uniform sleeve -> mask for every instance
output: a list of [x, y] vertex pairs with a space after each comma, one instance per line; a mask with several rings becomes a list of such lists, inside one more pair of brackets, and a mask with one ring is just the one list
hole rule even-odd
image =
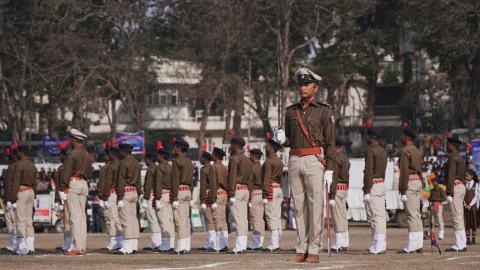
[[330, 187], [330, 198], [335, 198], [336, 192], [336, 188], [339, 181], [339, 176], [341, 172], [342, 168], [342, 164], [341, 160], [336, 159], [335, 164], [333, 175], [333, 181], [331, 186]]
[[334, 170], [335, 164], [336, 147], [335, 144], [335, 126], [334, 121], [333, 110], [329, 107], [327, 115], [328, 119], [326, 119], [324, 129], [323, 129], [325, 141], [324, 150], [325, 148], [325, 155], [327, 163], [327, 170]]
[[374, 159], [374, 154], [372, 149], [368, 149], [367, 154], [365, 160], [364, 179], [364, 183], [363, 190], [364, 194], [369, 194], [371, 189], [373, 185], [372, 180], [373, 173], [375, 160]]
[[73, 157], [72, 153], [67, 156], [67, 157], [64, 164], [61, 183], [62, 186], [60, 187], [62, 192], [63, 191], [66, 190], [68, 187], [69, 180], [73, 173]]
[[456, 175], [456, 169], [457, 167], [456, 160], [457, 159], [449, 157], [447, 163], [447, 174], [445, 175], [447, 180], [447, 187], [446, 194], [450, 196], [453, 196], [454, 194], [454, 183]]
[[103, 198], [105, 196], [104, 191], [105, 181], [106, 169], [107, 165], [105, 165], [101, 167], [100, 172], [99, 178], [97, 184], [97, 195], [99, 198]]
[[155, 182], [153, 186], [155, 187], [154, 192], [155, 200], [160, 200], [161, 198], [163, 186], [164, 171], [162, 170], [160, 165], [155, 169], [154, 180]]
[[6, 202], [11, 201], [11, 189], [13, 178], [14, 172], [14, 168], [16, 168], [12, 165], [10, 165], [7, 170], [6, 176], [5, 179], [4, 194], [5, 200]]
[[289, 116], [289, 110], [287, 110], [285, 117], [285, 131], [286, 139], [284, 143], [283, 142], [283, 146], [288, 147], [290, 146], [291, 128]]
[[[135, 180], [136, 178], [135, 185], [137, 192], [138, 195], [142, 194], [141, 183], [141, 172], [142, 168], [140, 164], [138, 163], [137, 162], [136, 169], [134, 174]], [[151, 192], [151, 187], [150, 190]], [[149, 194], [150, 196], [150, 193]]]
[[23, 176], [24, 172], [23, 164], [21, 163], [20, 163], [16, 165], [15, 168], [10, 189], [10, 199], [12, 203], [16, 202], [18, 198], [18, 191], [20, 186], [20, 182]]
[[125, 194], [126, 179], [128, 175], [128, 166], [126, 166], [125, 162], [121, 161], [119, 165], [118, 169], [117, 188], [116, 186], [117, 192], [117, 201], [121, 201], [123, 198]]
[[178, 192], [178, 188], [180, 184], [180, 171], [179, 164], [175, 159], [172, 163], [172, 187], [173, 201], [175, 201], [177, 200]]
[[208, 181], [208, 167], [204, 167], [206, 166], [202, 167], [200, 175], [200, 193], [199, 195], [201, 203], [205, 203], [207, 181]]
[[217, 198], [218, 182], [217, 169], [216, 171], [215, 165], [214, 165], [209, 168], [209, 174], [208, 172], [209, 177], [208, 178], [210, 190], [209, 188], [209, 197], [210, 201], [212, 204], [216, 202]]
[[401, 195], [406, 195], [406, 192], [408, 188], [409, 174], [409, 162], [410, 160], [407, 151], [403, 150], [402, 150], [400, 154], [399, 161], [399, 169], [400, 173], [399, 184], [399, 191]]
[[239, 165], [237, 160], [235, 157], [231, 157], [229, 161], [228, 172], [228, 196], [231, 197], [235, 197], [235, 193], [236, 187], [237, 177], [238, 167]]
[[153, 185], [154, 179], [155, 168], [149, 169], [151, 168], [148, 168], [145, 176], [144, 187], [144, 199], [149, 200], [150, 198], [151, 193], [153, 189]]
[[272, 173], [272, 166], [271, 161], [267, 159], [264, 163], [262, 167], [262, 171], [263, 189], [263, 196], [262, 196], [264, 199], [268, 197], [268, 190], [270, 183], [271, 185]]

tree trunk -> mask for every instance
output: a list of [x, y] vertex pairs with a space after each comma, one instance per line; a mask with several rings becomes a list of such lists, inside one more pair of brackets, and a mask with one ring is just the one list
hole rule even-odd
[[374, 82], [373, 80], [375, 79], [369, 79], [368, 84], [368, 86], [367, 91], [368, 89], [367, 98], [367, 120], [369, 120], [373, 119], [374, 115], [375, 94], [376, 84], [376, 77]]
[[112, 139], [114, 139], [117, 132], [117, 119], [116, 102], [117, 99], [115, 98], [111, 98], [109, 102], [110, 102], [111, 110], [110, 132], [112, 137]]
[[475, 61], [472, 63], [472, 67], [469, 73], [471, 82], [470, 85], [470, 92], [468, 104], [467, 123], [468, 132], [467, 133], [469, 141], [475, 139], [475, 132], [477, 120], [478, 105], [479, 89], [479, 82], [478, 82], [480, 74], [480, 61]]
[[240, 86], [237, 90], [238, 92], [236, 96], [234, 107], [233, 128], [238, 136], [242, 134], [241, 125], [242, 120], [242, 116], [244, 109], [244, 88]]
[[228, 143], [228, 138], [230, 129], [231, 115], [232, 110], [231, 108], [227, 108], [226, 110], [225, 123], [225, 129], [223, 139], [223, 143], [226, 144]]

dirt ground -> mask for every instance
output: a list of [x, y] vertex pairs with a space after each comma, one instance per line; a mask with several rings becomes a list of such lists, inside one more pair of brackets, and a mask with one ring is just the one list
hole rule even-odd
[[[0, 269], [108, 269], [112, 270], [129, 269], [230, 269], [358, 269], [433, 269], [437, 270], [446, 269], [480, 269], [480, 244], [475, 246], [468, 246], [468, 253], [443, 253], [439, 255], [437, 251], [431, 252], [430, 241], [424, 241], [424, 254], [397, 254], [396, 251], [404, 247], [406, 243], [407, 229], [389, 228], [387, 234], [387, 253], [383, 255], [368, 255], [365, 249], [369, 247], [371, 231], [368, 227], [350, 227], [350, 245], [349, 252], [345, 254], [333, 254], [329, 258], [325, 252], [321, 254], [320, 263], [314, 265], [290, 263], [286, 261], [294, 254], [296, 238], [296, 231], [285, 231], [282, 244], [282, 251], [278, 253], [250, 253], [239, 255], [232, 255], [213, 253], [203, 253], [195, 249], [201, 246], [205, 237], [205, 233], [194, 233], [192, 239], [193, 254], [184, 255], [151, 253], [147, 251], [142, 251], [138, 254], [125, 256], [109, 254], [101, 250], [105, 243], [106, 236], [102, 234], [88, 234], [88, 254], [84, 256], [65, 256], [55, 251], [55, 247], [60, 245], [63, 240], [63, 234], [44, 233], [36, 235], [36, 254], [27, 256], [10, 255], [5, 251], [0, 252]], [[441, 248], [445, 249], [451, 246], [453, 242], [453, 232], [451, 228], [446, 231], [446, 239], [440, 241]], [[148, 234], [143, 234], [138, 247], [144, 247], [148, 245]], [[0, 234], [0, 244], [6, 246], [7, 234]], [[233, 246], [234, 234], [230, 234], [230, 246]], [[268, 245], [269, 239], [267, 235], [265, 245]]]

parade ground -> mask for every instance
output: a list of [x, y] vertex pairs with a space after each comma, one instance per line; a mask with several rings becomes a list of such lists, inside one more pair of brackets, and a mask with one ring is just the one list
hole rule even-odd
[[[280, 269], [371, 269], [377, 270], [384, 269], [480, 269], [480, 244], [467, 247], [469, 252], [459, 253], [443, 253], [439, 255], [437, 250], [431, 251], [430, 240], [424, 240], [424, 249], [422, 254], [397, 254], [397, 250], [403, 248], [406, 242], [407, 229], [389, 228], [387, 232], [387, 253], [382, 255], [369, 255], [366, 250], [370, 244], [371, 230], [367, 227], [350, 227], [350, 247], [347, 254], [331, 254], [330, 258], [326, 253], [321, 253], [319, 264], [302, 264], [286, 262], [293, 255], [296, 238], [296, 231], [284, 231], [282, 246], [282, 251], [274, 254], [265, 252], [234, 255], [219, 253], [207, 253], [199, 251], [195, 248], [201, 246], [205, 237], [205, 233], [194, 233], [192, 237], [192, 253], [187, 255], [165, 254], [153, 253], [141, 250], [138, 254], [121, 256], [108, 253], [100, 249], [105, 245], [105, 234], [89, 234], [87, 243], [88, 249], [86, 256], [65, 256], [54, 250], [62, 241], [63, 234], [42, 233], [36, 235], [35, 243], [36, 247], [36, 254], [25, 256], [10, 255], [3, 250], [0, 256], [0, 269], [108, 269], [112, 270], [129, 269], [175, 270], [188, 269]], [[449, 247], [453, 244], [453, 232], [451, 228], [446, 229], [446, 240], [439, 240], [442, 250]], [[148, 234], [143, 233], [138, 248], [148, 246]], [[8, 234], [0, 234], [1, 243], [6, 243]], [[230, 246], [233, 246], [234, 234], [230, 235]], [[265, 243], [270, 241], [266, 236]]]

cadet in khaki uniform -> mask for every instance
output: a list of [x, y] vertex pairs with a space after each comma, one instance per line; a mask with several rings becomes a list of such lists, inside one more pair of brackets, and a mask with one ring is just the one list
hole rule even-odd
[[200, 162], [202, 165], [200, 172], [200, 196], [201, 208], [204, 213], [205, 221], [207, 230], [207, 234], [203, 248], [200, 249], [208, 251], [216, 251], [216, 245], [215, 247], [217, 241], [216, 236], [214, 219], [212, 214], [211, 203], [209, 196], [209, 189], [210, 191], [209, 182], [210, 184], [209, 175], [211, 166], [210, 162], [212, 161], [212, 155], [207, 152], [203, 152], [200, 158]]
[[244, 253], [247, 247], [248, 221], [248, 205], [250, 194], [253, 186], [252, 183], [253, 174], [250, 162], [243, 152], [243, 148], [245, 145], [244, 139], [240, 137], [235, 137], [231, 139], [231, 154], [228, 169], [228, 194], [230, 207], [236, 227], [236, 237], [235, 246], [231, 252], [235, 254], [240, 253]]
[[401, 200], [404, 204], [407, 215], [407, 219], [409, 224], [407, 247], [400, 251], [400, 253], [409, 253], [414, 252], [421, 253], [423, 246], [423, 225], [421, 217], [420, 206], [420, 202], [422, 194], [422, 181], [421, 177], [422, 173], [422, 157], [420, 151], [416, 148], [415, 143], [416, 134], [414, 130], [408, 127], [403, 130], [401, 141], [404, 146], [400, 151], [399, 160], [400, 179], [399, 180], [399, 189], [401, 196]]
[[382, 136], [381, 130], [377, 128], [369, 128], [367, 131], [367, 138], [368, 148], [365, 159], [364, 180], [364, 184], [363, 188], [365, 205], [367, 216], [367, 220], [370, 224], [372, 229], [372, 244], [369, 250], [370, 253], [375, 254], [383, 254], [386, 250], [386, 230], [385, 187], [384, 180], [387, 163], [387, 157], [385, 149], [380, 145], [379, 140]]
[[192, 180], [194, 167], [192, 161], [188, 158], [186, 154], [190, 145], [185, 141], [181, 139], [177, 139], [174, 144], [175, 159], [172, 163], [172, 179], [173, 201], [172, 205], [174, 209], [174, 216], [178, 232], [177, 251], [179, 253], [189, 253], [191, 249], [191, 240], [190, 236], [191, 232], [190, 215], [190, 203], [192, 196], [191, 192], [192, 190]]
[[69, 133], [72, 138], [71, 144], [73, 149], [67, 157], [64, 166], [62, 181], [62, 188], [59, 190], [64, 190], [64, 192], [60, 191], [59, 195], [64, 205], [64, 210], [67, 216], [72, 236], [72, 243], [69, 249], [63, 253], [66, 255], [84, 255], [86, 252], [87, 228], [86, 211], [86, 199], [88, 192], [88, 185], [86, 179], [90, 178], [92, 173], [92, 160], [91, 156], [87, 151], [84, 143], [87, 137], [86, 135], [75, 129], [71, 129]]
[[174, 252], [175, 227], [171, 202], [172, 194], [172, 167], [168, 162], [171, 153], [162, 148], [158, 153], [157, 158], [158, 156], [159, 163], [155, 171], [154, 191], [156, 214], [161, 229], [162, 239], [162, 245], [156, 249], [161, 252]]
[[464, 220], [464, 198], [466, 193], [466, 189], [464, 183], [466, 166], [464, 158], [459, 153], [458, 149], [462, 142], [455, 138], [449, 138], [447, 141], [447, 147], [448, 159], [444, 167], [445, 172], [444, 173], [447, 183], [447, 201], [450, 205], [450, 209], [453, 222], [453, 226], [455, 235], [455, 244], [450, 248], [445, 250], [448, 252], [464, 252], [467, 250], [466, 245], [466, 236]]
[[161, 246], [162, 242], [161, 229], [156, 215], [156, 211], [154, 205], [153, 186], [154, 186], [156, 166], [157, 154], [155, 153], [147, 153], [146, 163], [148, 167], [145, 177], [144, 186], [144, 193], [142, 203], [142, 208], [145, 209], [147, 218], [149, 225], [151, 234], [150, 235], [150, 243], [149, 247], [143, 249], [146, 250], [153, 250]]
[[335, 143], [337, 148], [336, 153], [336, 164], [334, 172], [333, 182], [330, 189], [330, 199], [329, 204], [332, 209], [332, 215], [334, 223], [334, 227], [336, 243], [331, 248], [331, 252], [343, 252], [347, 251], [349, 245], [348, 224], [348, 219], [347, 204], [349, 181], [349, 176], [350, 162], [343, 148], [343, 141], [337, 138]]
[[117, 185], [119, 168], [120, 164], [119, 155], [120, 155], [118, 147], [112, 147], [107, 151], [109, 158], [109, 162], [106, 166], [105, 171], [105, 183], [101, 186], [102, 190], [102, 199], [104, 202], [104, 213], [107, 235], [107, 245], [106, 249], [110, 251], [115, 251], [120, 249], [123, 245], [123, 231], [119, 215], [119, 211], [117, 205]]
[[271, 232], [271, 243], [268, 248], [271, 252], [280, 251], [280, 246], [282, 233], [281, 210], [283, 199], [283, 194], [281, 186], [281, 182], [282, 178], [284, 165], [281, 159], [277, 156], [277, 152], [282, 148], [281, 144], [271, 139], [266, 146], [266, 154], [267, 158], [262, 167], [263, 191], [263, 202], [265, 205], [265, 214], [268, 228]]
[[57, 247], [57, 250], [65, 251], [69, 250], [73, 240], [71, 229], [69, 225], [68, 218], [68, 213], [65, 212], [64, 206], [60, 198], [59, 192], [62, 191], [62, 182], [64, 171], [64, 164], [68, 155], [67, 149], [61, 149], [60, 154], [60, 160], [62, 164], [58, 167], [56, 175], [56, 181], [55, 186], [56, 184], [55, 201], [55, 208], [61, 211], [61, 216], [63, 224], [63, 228], [64, 238], [63, 244], [61, 247]]
[[227, 167], [222, 164], [223, 157], [225, 156], [225, 152], [222, 149], [215, 147], [212, 153], [212, 157], [214, 164], [210, 167], [209, 178], [209, 198], [210, 202], [213, 202], [211, 206], [213, 219], [215, 223], [215, 229], [217, 236], [216, 250], [222, 252], [226, 252], [228, 243], [228, 228], [226, 215], [227, 195], [227, 185], [228, 171]]
[[[109, 152], [110, 154], [110, 150], [111, 149], [107, 148], [103, 151], [105, 152], [105, 157], [106, 161], [105, 165], [100, 168], [100, 172], [97, 184], [97, 195], [100, 199], [100, 200], [99, 204], [102, 210], [105, 221], [105, 225], [108, 226], [108, 222], [107, 213], [108, 209], [105, 208], [105, 203], [104, 198], [109, 196], [107, 190], [106, 192], [105, 183], [105, 178], [107, 169], [110, 163]], [[109, 238], [107, 238], [107, 247], [109, 242]], [[108, 232], [108, 227], [106, 228], [107, 234]], [[109, 248], [104, 248], [107, 249]]]
[[16, 249], [16, 253], [20, 255], [30, 254], [34, 252], [34, 239], [33, 216], [33, 212], [35, 196], [33, 188], [37, 179], [38, 175], [36, 168], [28, 157], [28, 146], [19, 146], [17, 149], [17, 161], [15, 165], [14, 173], [11, 185], [11, 190], [10, 199], [12, 204], [12, 208], [16, 210], [16, 234], [17, 238]]
[[5, 213], [5, 219], [8, 231], [8, 243], [6, 249], [12, 252], [16, 252], [16, 232], [15, 234], [16, 226], [16, 208], [12, 207], [11, 198], [11, 194], [12, 192], [11, 187], [13, 180], [15, 169], [17, 151], [14, 148], [9, 154], [9, 165], [7, 168], [4, 187], [4, 202], [6, 202]]
[[444, 190], [440, 188], [438, 180], [433, 180], [433, 188], [430, 192], [429, 203], [430, 201], [430, 206], [431, 224], [433, 224], [432, 228], [434, 228], [435, 220], [436, 219], [439, 225], [438, 237], [440, 240], [444, 238], [444, 232], [443, 209], [443, 203], [446, 199], [446, 195]]
[[251, 243], [249, 249], [256, 251], [260, 251], [262, 248], [265, 231], [264, 211], [263, 196], [263, 189], [262, 168], [260, 162], [260, 160], [263, 154], [260, 149], [252, 149], [250, 152], [250, 160], [252, 164], [253, 180], [253, 189], [251, 195], [250, 203], [249, 220], [252, 225], [253, 230]]
[[141, 190], [140, 186], [141, 168], [140, 164], [132, 154], [133, 146], [129, 144], [119, 144], [121, 158], [118, 170], [117, 187], [116, 186], [117, 198], [117, 206], [119, 209], [119, 214], [123, 232], [123, 245], [118, 252], [120, 254], [132, 254], [138, 251], [138, 240], [140, 237], [140, 232], [139, 223], [137, 217], [137, 203], [139, 194]]
[[275, 134], [276, 141], [291, 149], [288, 167], [288, 176], [294, 204], [297, 227], [298, 243], [295, 257], [291, 258], [291, 262], [299, 262], [318, 263], [319, 259], [320, 238], [322, 229], [324, 185], [328, 188], [332, 182], [335, 159], [335, 121], [331, 105], [315, 101], [315, 95], [318, 90], [318, 83], [322, 78], [306, 68], [300, 68], [296, 74], [299, 94], [301, 98], [299, 102], [287, 108], [285, 119], [285, 130], [279, 129]]

